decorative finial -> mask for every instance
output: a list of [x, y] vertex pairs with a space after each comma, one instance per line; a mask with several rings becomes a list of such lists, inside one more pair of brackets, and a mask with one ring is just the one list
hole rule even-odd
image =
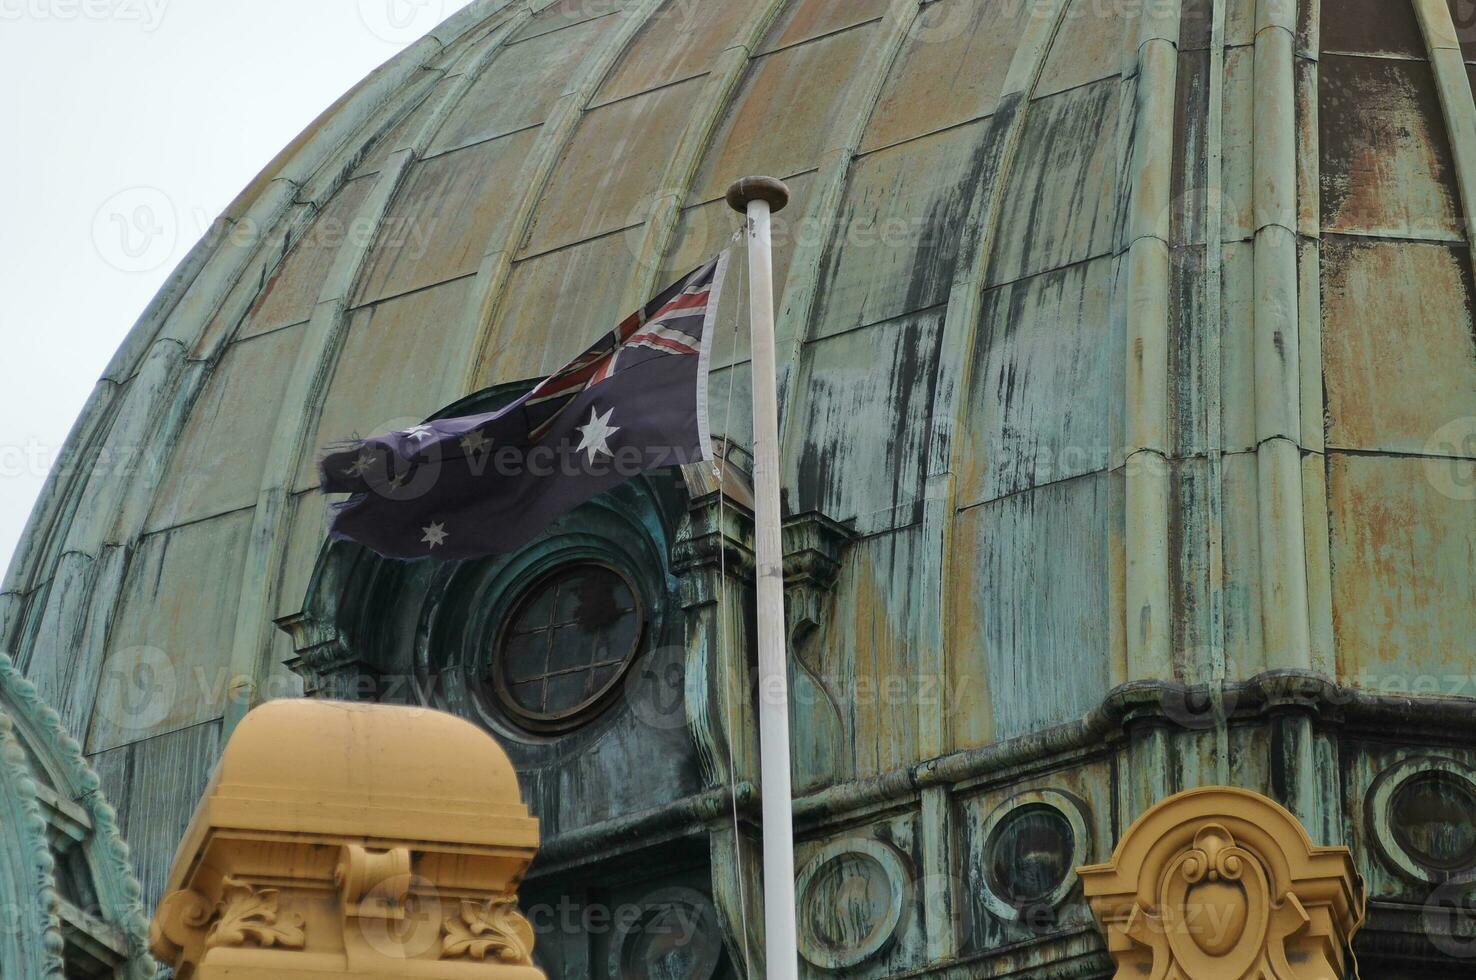
[[738, 180], [727, 190], [726, 201], [735, 211], [746, 214], [749, 201], [762, 200], [768, 203], [773, 214], [782, 211], [790, 201], [790, 191], [786, 184], [777, 178], [762, 176], [749, 176]]

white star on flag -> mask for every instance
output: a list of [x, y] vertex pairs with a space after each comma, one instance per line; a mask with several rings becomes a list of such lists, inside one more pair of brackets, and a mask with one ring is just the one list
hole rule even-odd
[[621, 427], [610, 426], [609, 422], [613, 414], [613, 408], [609, 409], [604, 416], [599, 416], [596, 409], [592, 407], [589, 422], [575, 429], [582, 434], [582, 441], [575, 451], [586, 451], [589, 463], [593, 463], [597, 453], [613, 456], [608, 444], [609, 437], [619, 431]]
[[491, 443], [480, 430], [473, 430], [460, 440], [460, 444], [465, 452], [471, 456], [475, 456]]
[[420, 542], [429, 544], [431, 551], [437, 546], [443, 544], [448, 536], [443, 523], [432, 522], [428, 527], [423, 528], [424, 534]]
[[434, 430], [430, 425], [423, 424], [406, 431], [404, 434], [407, 438], [418, 441], [432, 437]]
[[354, 477], [360, 476], [372, 466], [375, 460], [374, 456], [367, 452], [363, 452], [357, 457], [355, 461], [347, 470], [347, 475]]

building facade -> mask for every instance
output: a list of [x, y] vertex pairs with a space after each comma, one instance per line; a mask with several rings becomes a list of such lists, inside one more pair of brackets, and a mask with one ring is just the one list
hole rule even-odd
[[305, 696], [432, 704], [482, 724], [508, 749], [545, 840], [522, 896], [552, 978], [760, 976], [750, 543], [745, 466], [749, 388], [739, 255], [719, 323], [709, 401], [731, 476], [658, 471], [572, 512], [524, 552], [471, 563], [396, 563], [329, 541], [313, 461], [326, 443], [503, 403], [669, 282], [728, 244], [738, 222], [721, 197], [734, 178], [764, 172], [788, 181], [795, 195], [775, 229], [801, 947], [807, 977], [1111, 976], [1113, 964], [1074, 869], [1106, 861], [1135, 818], [1182, 789], [1239, 786], [1281, 801], [1318, 845], [1350, 846], [1368, 895], [1367, 921], [1353, 943], [1365, 977], [1467, 976], [1473, 947], [1461, 912], [1476, 856], [1476, 305], [1468, 215], [1476, 206], [1476, 33], [1460, 0], [478, 0], [349, 92], [261, 173], [175, 273], [98, 381], [0, 593], [0, 642], [79, 741], [117, 811], [147, 903], [158, 900], [171, 857], [226, 736], [264, 698]]

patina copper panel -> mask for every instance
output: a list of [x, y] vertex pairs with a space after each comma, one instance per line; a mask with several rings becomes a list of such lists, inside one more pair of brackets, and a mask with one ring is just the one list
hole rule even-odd
[[[239, 511], [148, 536], [141, 540], [111, 628], [110, 654], [103, 666], [87, 749], [92, 753], [191, 727], [220, 717], [227, 705], [230, 674], [219, 653], [231, 646], [235, 617], [222, 613], [221, 604], [240, 593], [243, 570], [241, 559], [252, 524], [251, 510]], [[140, 698], [139, 678], [147, 678], [149, 696]]]
[[539, 131], [528, 130], [416, 163], [385, 216], [355, 292], [354, 307], [474, 273], [489, 245], [501, 245], [512, 216], [506, 189], [512, 183]]
[[817, 321], [811, 325], [810, 336], [818, 337], [946, 302], [952, 286], [961, 242], [958, 230], [967, 219], [976, 190], [991, 159], [990, 146], [1000, 135], [987, 121], [979, 121], [880, 150], [856, 161], [836, 229], [837, 244], [830, 249], [822, 274]]
[[862, 535], [912, 524], [919, 520], [928, 423], [937, 377], [937, 356], [944, 311], [935, 310], [836, 335], [808, 345], [803, 355], [808, 361], [791, 439], [795, 470], [793, 484], [799, 511], [817, 510], [837, 520], [853, 520]]
[[307, 320], [311, 315], [324, 281], [340, 249], [366, 250], [378, 231], [372, 218], [358, 213], [373, 180], [360, 179], [349, 182], [334, 195], [267, 284], [236, 336], [245, 338]]
[[[465, 278], [361, 308], [351, 314], [346, 337], [311, 445], [319, 448], [335, 442], [412, 426], [463, 393], [458, 389], [465, 365], [453, 363], [447, 355], [458, 349], [461, 338], [446, 326], [464, 320], [468, 294], [473, 278]], [[307, 489], [317, 484], [316, 453], [306, 455], [293, 483], [293, 489]]]
[[574, 26], [601, 19], [625, 9], [630, 5], [628, 0], [555, 0], [537, 13], [521, 28], [514, 34], [512, 40], [517, 41], [563, 31]]
[[1003, 283], [1106, 253], [1114, 246], [1117, 219], [1119, 86], [1115, 79], [1081, 87], [1033, 103], [1003, 197], [988, 281], [992, 284]]
[[1476, 577], [1471, 569], [1476, 540], [1476, 463], [1443, 459], [1381, 458], [1331, 453], [1328, 463], [1332, 546], [1333, 615], [1339, 676], [1360, 686], [1388, 693], [1442, 693], [1455, 679], [1469, 684], [1472, 636], [1476, 636]]
[[644, 27], [600, 88], [594, 101], [599, 105], [708, 72], [720, 53], [731, 44], [742, 43], [738, 32], [754, 14], [756, 5], [736, 2], [702, 3], [691, 0], [668, 0]]
[[[941, 0], [924, 8], [897, 59], [869, 122], [860, 148], [863, 153], [984, 116], [995, 110], [1018, 40], [1034, 11], [1030, 3], [979, 3], [975, 0]], [[923, 63], [947, 66], [947, 70], [938, 72], [918, 70]]]
[[1114, 360], [1104, 354], [1112, 346], [1112, 303], [1119, 262], [1109, 256], [990, 290], [984, 301], [963, 430], [957, 493], [961, 507], [1104, 469], [1109, 460], [1109, 425], [1114, 399]]
[[[915, 527], [855, 542], [848, 551], [827, 612], [827, 619], [809, 646], [798, 652], [826, 686], [832, 704], [819, 704], [806, 713], [821, 721], [831, 714], [839, 716], [843, 748], [841, 766], [856, 777], [875, 775], [907, 765], [916, 756], [919, 724], [938, 724], [938, 717], [952, 706], [959, 688], [982, 687], [977, 678], [943, 678], [926, 672], [915, 632], [916, 616], [911, 590], [896, 587], [922, 561], [920, 528]], [[818, 732], [823, 726], [807, 722], [807, 727]]]
[[[695, 181], [687, 203], [696, 204], [720, 198], [732, 182], [742, 176], [760, 173], [786, 178], [814, 168], [838, 124], [836, 113], [853, 73], [876, 35], [874, 25], [827, 37], [756, 59], [751, 65], [734, 105], [714, 134], [710, 152]], [[776, 125], [774, 106], [783, 106], [783, 125]]]
[[298, 325], [232, 344], [209, 379], [172, 454], [156, 503], [146, 525], [151, 531], [183, 524], [254, 504], [260, 487], [263, 468], [276, 426], [277, 414], [290, 377], [279, 366], [294, 363], [306, 326]]
[[949, 676], [976, 680], [959, 696], [951, 722], [957, 748], [986, 744], [1080, 717], [1098, 703], [1102, 692], [1111, 686], [1108, 594], [1110, 505], [1108, 475], [1104, 473], [1063, 481], [964, 510], [955, 519], [951, 560], [957, 566], [959, 587], [950, 597], [953, 609], [949, 663]]
[[1323, 52], [1392, 56], [1420, 59], [1426, 59], [1426, 49], [1416, 16], [1414, 2], [1405, 0], [1321, 0], [1321, 36]]
[[792, 0], [771, 30], [769, 38], [760, 49], [760, 53], [794, 45], [887, 15], [893, 5], [887, 0]]
[[1424, 243], [1329, 239], [1323, 245], [1323, 361], [1330, 446], [1417, 454], [1430, 452], [1434, 434], [1453, 418], [1476, 417], [1476, 335], [1473, 331], [1471, 265], [1467, 248]]
[[396, 151], [411, 147], [430, 117], [432, 108], [437, 104], [441, 97], [456, 85], [455, 80], [443, 78], [427, 88], [427, 95], [417, 103], [407, 109], [388, 125], [381, 136], [367, 150], [362, 161], [353, 171], [353, 176], [360, 177], [378, 173]]
[[1463, 57], [1467, 62], [1476, 61], [1476, 0], [1447, 0]]
[[[429, 147], [430, 156], [543, 123], [565, 89], [567, 77], [611, 27], [607, 21], [591, 21], [574, 27], [505, 46], [452, 110]], [[508, 78], [518, 78], [518, 85], [509, 85]]]
[[520, 257], [536, 254], [644, 222], [655, 199], [667, 196], [671, 189], [659, 187], [665, 164], [684, 129], [672, 121], [687, 118], [702, 90], [702, 79], [690, 80], [586, 112], [553, 174]]
[[1322, 224], [1324, 232], [1462, 241], [1454, 165], [1431, 69], [1426, 62], [1331, 55], [1322, 58], [1320, 76], [1320, 121]]
[[[1137, 19], [1126, 14], [1135, 7], [1118, 3], [1104, 3], [1099, 0], [1072, 0], [1033, 91], [1035, 97], [1047, 96], [1119, 74], [1123, 61], [1124, 50], [1132, 48], [1127, 32], [1136, 29]], [[1022, 4], [1036, 17], [1049, 16], [1047, 4], [1027, 2]]]
[[624, 283], [635, 263], [634, 240], [627, 234], [615, 233], [514, 263], [501, 307], [496, 346], [489, 350], [479, 368], [481, 383], [488, 385], [545, 376], [589, 346], [601, 332], [610, 330], [629, 310], [619, 309]]

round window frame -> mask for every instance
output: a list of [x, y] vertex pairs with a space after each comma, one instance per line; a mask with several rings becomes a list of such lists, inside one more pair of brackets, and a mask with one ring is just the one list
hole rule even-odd
[[1083, 805], [1072, 796], [1052, 789], [1039, 789], [1024, 792], [1011, 797], [995, 808], [984, 821], [979, 832], [982, 852], [987, 856], [997, 833], [1006, 821], [1022, 810], [1043, 807], [1055, 810], [1064, 818], [1072, 833], [1072, 853], [1063, 880], [1041, 899], [1019, 908], [1006, 897], [994, 892], [987, 868], [981, 867], [982, 880], [978, 882], [980, 895], [988, 911], [1005, 922], [1021, 922], [1030, 908], [1046, 907], [1057, 910], [1071, 894], [1080, 879], [1076, 870], [1085, 865], [1090, 851], [1090, 831]]
[[1393, 828], [1392, 805], [1398, 793], [1415, 780], [1432, 776], [1445, 776], [1465, 783], [1468, 790], [1476, 797], [1476, 770], [1456, 760], [1442, 757], [1423, 756], [1408, 759], [1387, 768], [1377, 777], [1366, 798], [1366, 818], [1373, 831], [1372, 837], [1375, 848], [1386, 864], [1406, 879], [1416, 883], [1437, 885], [1476, 871], [1476, 864], [1453, 870], [1436, 868], [1426, 864], [1405, 848]]
[[[582, 727], [603, 713], [624, 685], [625, 679], [640, 656], [644, 645], [648, 620], [645, 596], [632, 575], [614, 563], [596, 557], [580, 556], [561, 561], [543, 570], [526, 586], [515, 591], [494, 633], [487, 661], [485, 680], [494, 695], [497, 707], [510, 723], [527, 732], [539, 735], [550, 735], [566, 733]], [[553, 579], [585, 567], [600, 568], [613, 574], [624, 583], [635, 602], [636, 627], [634, 638], [618, 669], [607, 684], [588, 699], [568, 711], [551, 714], [531, 712], [513, 698], [505, 677], [505, 645], [512, 626], [528, 600]]]

